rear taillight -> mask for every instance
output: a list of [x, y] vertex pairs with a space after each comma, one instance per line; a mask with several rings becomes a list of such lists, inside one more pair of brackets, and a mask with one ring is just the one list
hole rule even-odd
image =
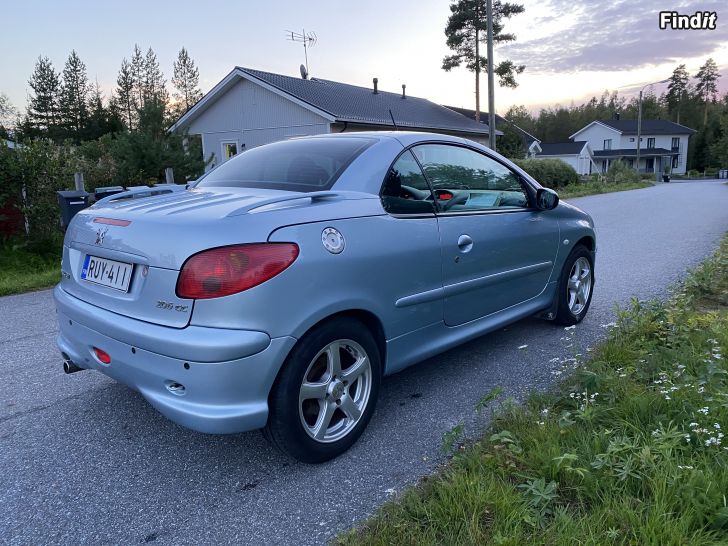
[[191, 256], [184, 264], [178, 278], [176, 292], [178, 297], [189, 299], [202, 299], [222, 297], [243, 291], [267, 281], [288, 268], [298, 258], [299, 250], [298, 245], [291, 243], [261, 243], [229, 246], [207, 250]]

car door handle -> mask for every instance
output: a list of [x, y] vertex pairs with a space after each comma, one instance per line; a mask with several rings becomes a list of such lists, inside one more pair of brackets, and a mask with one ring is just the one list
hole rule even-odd
[[466, 234], [462, 234], [458, 239], [457, 245], [459, 249], [462, 253], [467, 253], [472, 249], [473, 245], [473, 241], [471, 237]]

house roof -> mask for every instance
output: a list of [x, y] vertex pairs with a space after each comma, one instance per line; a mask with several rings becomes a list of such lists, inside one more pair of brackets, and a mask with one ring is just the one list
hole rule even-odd
[[[496, 113], [495, 115], [496, 123], [496, 127], [502, 127], [505, 125], [510, 125], [522, 136], [527, 146], [531, 144], [535, 141], [541, 141], [524, 130], [514, 123], [501, 116]], [[476, 110], [451, 106], [445, 106], [445, 107], [455, 111], [475, 121], [475, 111]], [[487, 124], [489, 113], [481, 111], [480, 114], [480, 123]], [[503, 134], [499, 132], [498, 134]]]
[[[628, 157], [636, 157], [637, 152], [636, 148], [630, 148], [628, 149], [619, 149], [594, 151], [593, 155], [597, 158]], [[674, 156], [678, 155], [679, 151], [673, 151], [663, 148], [640, 148], [640, 157]]]
[[169, 130], [174, 130], [185, 125], [203, 112], [208, 103], [214, 102], [216, 96], [224, 92], [233, 81], [242, 78], [258, 83], [293, 100], [297, 103], [325, 116], [331, 121], [392, 127], [392, 115], [398, 127], [413, 129], [430, 129], [482, 135], [487, 134], [489, 128], [445, 107], [436, 104], [426, 99], [410, 96], [403, 99], [401, 93], [379, 92], [375, 94], [372, 89], [318, 78], [304, 79], [237, 66], [233, 71], [175, 123]]
[[540, 142], [541, 149], [542, 151], [536, 155], [538, 156], [574, 155], [579, 155], [587, 143], [586, 141], [570, 141], [566, 142], [550, 143]]
[[[692, 135], [698, 131], [690, 128], [667, 120], [657, 119], [642, 119], [641, 136], [648, 137], [654, 135], [664, 135], [683, 134]], [[569, 137], [573, 138], [594, 124], [599, 124], [614, 130], [624, 135], [637, 135], [637, 120], [613, 119], [608, 120], [597, 120], [587, 125]]]

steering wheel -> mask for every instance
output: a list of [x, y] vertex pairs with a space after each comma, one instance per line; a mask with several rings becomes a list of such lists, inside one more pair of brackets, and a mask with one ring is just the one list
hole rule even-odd
[[447, 211], [455, 205], [463, 204], [467, 202], [470, 196], [469, 192], [460, 192], [452, 197], [451, 199], [446, 202], [442, 204], [443, 211]]
[[402, 192], [401, 197], [406, 198], [410, 198], [404, 194], [409, 194], [413, 199], [418, 200], [425, 200], [430, 194], [428, 192], [409, 186], [403, 184], [401, 187]]

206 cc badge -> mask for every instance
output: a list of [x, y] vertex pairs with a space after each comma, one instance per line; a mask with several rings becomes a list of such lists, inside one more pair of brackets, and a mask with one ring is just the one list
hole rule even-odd
[[322, 241], [323, 245], [327, 251], [333, 254], [339, 254], [345, 249], [345, 241], [343, 235], [336, 229], [332, 227], [326, 227], [322, 233]]
[[104, 238], [108, 231], [108, 227], [104, 227], [97, 230], [95, 244], [99, 246], [103, 244]]

